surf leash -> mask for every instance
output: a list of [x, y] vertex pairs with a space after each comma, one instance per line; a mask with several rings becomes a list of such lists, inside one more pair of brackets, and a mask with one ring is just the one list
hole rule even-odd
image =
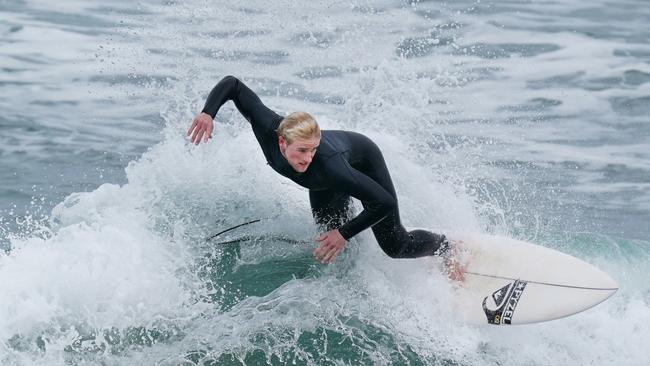
[[[268, 239], [282, 241], [293, 244], [308, 244], [312, 242], [303, 240], [299, 240], [293, 239], [282, 235], [260, 236], [248, 235], [244, 235], [238, 238], [215, 243], [215, 245], [221, 245], [237, 243], [245, 241], [253, 240], [258, 239], [265, 237]], [[275, 219], [281, 215], [276, 216], [263, 218], [253, 220], [236, 225], [208, 237], [204, 240], [207, 242], [223, 234], [241, 227], [245, 226], [259, 222], [263, 220], [268, 220]]]
[[220, 235], [240, 227], [259, 222], [263, 219], [257, 219], [251, 221], [236, 225], [213, 235], [205, 239], [206, 242], [211, 240], [219, 236]]
[[290, 244], [312, 244], [311, 242], [304, 240], [300, 240], [294, 239], [281, 235], [269, 235], [257, 236], [249, 235], [245, 235], [236, 239], [228, 240], [216, 243], [216, 245], [222, 245], [238, 243], [246, 241], [258, 240], [262, 239], [269, 240], [273, 240]]

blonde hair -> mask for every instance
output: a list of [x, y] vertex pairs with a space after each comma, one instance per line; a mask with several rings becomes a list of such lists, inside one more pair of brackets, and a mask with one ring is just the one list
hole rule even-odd
[[316, 121], [313, 116], [306, 112], [293, 112], [284, 118], [281, 122], [276, 132], [278, 136], [282, 136], [287, 142], [287, 144], [290, 144], [297, 140], [300, 140], [316, 138], [320, 139], [321, 135], [320, 129]]

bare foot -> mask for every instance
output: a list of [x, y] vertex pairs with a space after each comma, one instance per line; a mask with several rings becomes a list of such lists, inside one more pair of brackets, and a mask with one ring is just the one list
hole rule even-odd
[[445, 254], [443, 258], [443, 262], [445, 267], [444, 270], [447, 274], [447, 277], [453, 281], [464, 282], [466, 276], [464, 275], [467, 264], [466, 252], [463, 250], [462, 241], [451, 241], [449, 251]]

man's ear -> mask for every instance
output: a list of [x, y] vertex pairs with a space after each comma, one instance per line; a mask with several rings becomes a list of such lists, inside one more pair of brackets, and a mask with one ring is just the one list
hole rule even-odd
[[286, 138], [285, 140], [284, 136], [279, 136], [278, 139], [279, 145], [282, 150], [286, 149]]

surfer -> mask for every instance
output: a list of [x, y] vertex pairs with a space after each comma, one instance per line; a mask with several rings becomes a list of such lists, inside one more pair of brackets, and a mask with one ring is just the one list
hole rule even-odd
[[[294, 112], [285, 117], [280, 116], [263, 104], [258, 96], [241, 81], [233, 76], [226, 76], [211, 90], [201, 114], [197, 115], [187, 133], [193, 143], [207, 142], [212, 136], [214, 125], [213, 121], [220, 107], [229, 100], [233, 101], [240, 113], [251, 123], [254, 134], [261, 147], [268, 164], [278, 173], [309, 190], [310, 204], [315, 221], [327, 231], [315, 239], [319, 245], [314, 251], [315, 258], [323, 263], [332, 263], [345, 247], [348, 240], [367, 228], [371, 228], [378, 243], [383, 251], [392, 258], [413, 258], [443, 253], [449, 246], [446, 236], [422, 230], [407, 231], [400, 221], [397, 196], [381, 151], [373, 141], [360, 133], [338, 130], [321, 130], [314, 117], [305, 112]], [[351, 197], [359, 199], [364, 211], [351, 218], [350, 205]]]

